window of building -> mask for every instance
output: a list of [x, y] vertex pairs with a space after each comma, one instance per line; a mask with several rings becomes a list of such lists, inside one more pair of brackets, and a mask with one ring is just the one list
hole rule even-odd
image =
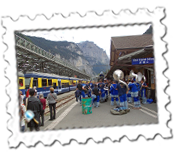
[[47, 86], [47, 79], [42, 79], [42, 85], [43, 87]]
[[52, 86], [52, 79], [48, 79], [48, 85], [51, 86]]

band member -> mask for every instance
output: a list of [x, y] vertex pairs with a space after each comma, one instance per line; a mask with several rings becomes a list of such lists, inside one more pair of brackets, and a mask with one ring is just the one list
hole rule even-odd
[[92, 81], [89, 81], [91, 82], [87, 85], [92, 89], [90, 90], [94, 89], [94, 83], [96, 82], [92, 83]]
[[85, 84], [86, 83], [82, 83], [82, 89], [81, 93], [83, 97], [84, 99], [84, 97], [88, 97], [88, 88], [87, 84], [88, 82]]
[[120, 105], [119, 109], [123, 110], [127, 112], [128, 112], [129, 109], [128, 108], [127, 95], [125, 95], [129, 92], [127, 92], [127, 88], [126, 85], [125, 85], [122, 83], [118, 83], [117, 87], [120, 100]]
[[100, 96], [99, 89], [97, 84], [96, 83], [94, 89], [92, 89], [92, 108], [93, 106], [94, 104], [94, 107], [99, 107]]
[[140, 103], [141, 93], [141, 83], [140, 82], [136, 82], [136, 84], [138, 91], [138, 106], [139, 104], [141, 108], [141, 101]]
[[107, 79], [104, 79], [105, 88], [104, 86], [105, 92], [105, 102], [107, 102], [108, 98], [108, 87], [109, 83], [108, 83]]
[[135, 78], [133, 81], [133, 83], [131, 83], [127, 86], [130, 88], [131, 92], [131, 97], [132, 97], [134, 102], [134, 106], [133, 109], [140, 109], [141, 107], [138, 94], [139, 90], [139, 84], [135, 82]]
[[104, 86], [105, 86], [103, 82], [102, 83], [102, 79], [101, 78], [98, 84], [98, 87], [100, 91], [100, 101], [103, 102], [105, 101], [105, 93]]
[[114, 99], [116, 99], [117, 106], [120, 106], [118, 98], [118, 94], [117, 85], [116, 81], [114, 79], [113, 84], [111, 84], [110, 90], [111, 102], [111, 106], [115, 105], [114, 104]]
[[88, 81], [87, 81], [84, 87], [86, 90], [85, 91], [85, 95], [89, 97], [91, 97], [91, 89], [89, 85]]
[[[128, 103], [132, 103], [133, 102], [132, 99], [131, 94], [131, 90], [129, 90], [127, 95], [127, 99]], [[129, 87], [129, 84], [133, 83], [130, 81], [132, 80], [128, 80], [127, 83]]]
[[146, 83], [145, 83], [143, 79], [141, 81], [142, 86], [141, 90], [142, 104], [146, 104], [147, 103], [146, 92], [146, 88], [148, 87]]

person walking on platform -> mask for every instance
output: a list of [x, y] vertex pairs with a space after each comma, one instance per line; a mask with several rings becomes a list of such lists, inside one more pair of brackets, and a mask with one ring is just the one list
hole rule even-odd
[[43, 94], [39, 94], [39, 98], [41, 103], [43, 107], [43, 109], [40, 116], [41, 116], [41, 121], [40, 125], [43, 126], [44, 126], [44, 115], [46, 104], [46, 100], [43, 96]]
[[132, 84], [131, 82], [128, 86], [131, 91], [131, 97], [132, 97], [134, 102], [134, 106], [133, 109], [141, 109], [140, 101], [139, 100], [139, 95], [138, 97], [139, 93], [138, 95], [139, 89], [138, 90], [139, 86], [138, 83], [135, 82], [135, 78]]
[[142, 84], [141, 89], [141, 94], [142, 100], [142, 104], [146, 104], [147, 103], [146, 92], [146, 88], [148, 87], [146, 83], [145, 83], [143, 79], [141, 81], [141, 86]]
[[[81, 103], [81, 97], [82, 85], [80, 80], [79, 79], [77, 86], [75, 94], [76, 98], [78, 98], [80, 101], [80, 105]], [[78, 103], [78, 100], [77, 101]]]
[[94, 106], [95, 107], [99, 107], [100, 96], [99, 89], [97, 84], [95, 84], [95, 86], [93, 90], [92, 91], [92, 108]]
[[[56, 102], [57, 98], [57, 94], [55, 92], [54, 94], [54, 89], [52, 86], [50, 89], [50, 93], [48, 94], [47, 99], [49, 104], [50, 114], [50, 120], [49, 118], [50, 121], [55, 119], [56, 117], [56, 106], [57, 100]], [[53, 111], [53, 116], [52, 113], [52, 109]]]
[[120, 106], [118, 98], [118, 92], [117, 87], [117, 83], [114, 79], [113, 84], [111, 84], [110, 90], [111, 102], [111, 106], [115, 105], [114, 104], [114, 99], [116, 99], [117, 106], [119, 107]]
[[104, 102], [105, 100], [105, 93], [104, 86], [105, 86], [103, 82], [102, 83], [102, 79], [101, 78], [98, 84], [98, 87], [100, 91], [100, 102]]
[[[38, 123], [40, 119], [40, 114], [43, 108], [42, 109], [42, 105], [39, 99], [34, 96], [35, 92], [35, 91], [34, 89], [30, 89], [29, 92], [30, 96], [27, 101], [29, 101], [25, 104], [27, 105], [27, 110], [29, 110], [33, 111], [33, 112], [35, 116], [34, 115], [35, 121], [36, 119]], [[29, 127], [31, 132], [32, 130], [33, 132], [33, 128], [34, 129], [37, 131], [41, 130], [39, 128], [39, 124], [38, 124], [32, 119], [29, 123], [28, 121], [27, 127]]]

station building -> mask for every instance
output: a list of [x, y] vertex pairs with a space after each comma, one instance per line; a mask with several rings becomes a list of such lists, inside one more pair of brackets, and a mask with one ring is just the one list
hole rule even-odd
[[151, 90], [152, 98], [155, 102], [155, 87], [156, 89], [155, 82], [155, 78], [154, 57], [154, 52], [152, 34], [145, 34], [141, 35], [126, 36], [116, 37], [111, 37], [110, 64], [110, 69], [106, 76], [106, 78], [111, 79], [113, 79], [113, 72], [117, 69], [121, 69], [124, 73], [125, 76], [129, 74], [132, 69], [136, 75], [139, 71], [140, 72], [146, 77], [146, 82], [150, 90]]

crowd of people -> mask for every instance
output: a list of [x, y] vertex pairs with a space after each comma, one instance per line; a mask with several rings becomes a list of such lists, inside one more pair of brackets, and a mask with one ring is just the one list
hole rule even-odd
[[90, 81], [90, 83], [83, 84], [80, 80], [77, 86], [75, 94], [76, 99], [77, 103], [79, 101], [81, 106], [81, 99], [87, 97], [91, 97], [92, 99], [92, 107], [99, 107], [100, 105], [100, 103], [107, 102], [109, 95], [111, 98], [111, 103], [110, 101], [111, 106], [114, 106], [115, 101], [116, 103], [116, 108], [113, 109], [120, 112], [122, 111], [129, 112], [130, 110], [128, 107], [128, 103], [134, 103], [133, 109], [140, 109], [141, 107], [141, 100], [143, 104], [146, 104], [147, 103], [146, 94], [146, 88], [147, 86], [143, 78], [140, 83], [136, 82], [135, 79], [130, 80], [126, 81], [127, 86], [123, 83], [119, 82], [115, 80], [110, 80], [104, 79], [103, 83], [101, 78], [99, 81], [100, 82]]
[[[27, 91], [26, 96], [26, 98], [24, 102], [24, 97], [21, 91], [20, 92], [19, 98], [20, 106], [20, 113], [21, 127], [21, 131], [24, 132], [25, 130], [26, 124], [30, 131], [36, 130], [37, 131], [41, 130], [40, 129], [40, 126], [44, 126], [44, 116], [46, 105], [46, 100], [41, 92], [38, 97], [36, 87], [32, 88], [34, 89], [31, 88]], [[57, 100], [56, 102], [57, 96], [57, 95], [58, 94], [54, 93], [54, 89], [52, 86], [50, 89], [50, 93], [48, 94], [47, 99], [50, 111], [50, 121], [54, 120], [56, 117], [56, 106]], [[34, 119], [33, 119], [28, 122], [27, 121], [26, 116], [25, 118], [25, 113], [27, 110], [31, 110], [34, 114]], [[53, 110], [53, 114], [52, 112]]]
[[[101, 105], [99, 104], [107, 101], [110, 95], [111, 100], [110, 103], [113, 107], [116, 101], [116, 107], [112, 109], [119, 112], [129, 112], [130, 110], [128, 107], [128, 103], [134, 103], [134, 109], [140, 109], [141, 107], [141, 100], [144, 105], [147, 101], [146, 94], [146, 89], [147, 85], [142, 78], [141, 83], [137, 83], [134, 79], [126, 81], [127, 85], [124, 84], [120, 82], [113, 80], [113, 81], [105, 79], [104, 80], [100, 79], [99, 82], [91, 81], [86, 83], [86, 84], [81, 81], [78, 82], [77, 87], [75, 93], [76, 101], [78, 102], [79, 101], [81, 106], [81, 99], [87, 97], [91, 97], [92, 99], [92, 107], [97, 108]], [[25, 128], [27, 123], [27, 127], [29, 127], [30, 131], [34, 130], [38, 131], [40, 130], [40, 126], [44, 126], [44, 116], [46, 105], [46, 100], [43, 96], [43, 94], [39, 94], [39, 97], [37, 94], [36, 87], [32, 88], [30, 88], [26, 93], [26, 98], [24, 102], [23, 97], [23, 95], [21, 91], [20, 92], [19, 99], [21, 112], [20, 113], [21, 126], [21, 130], [23, 133], [26, 129]], [[47, 99], [50, 111], [50, 121], [54, 120], [56, 117], [56, 112], [57, 94], [53, 92], [55, 91], [53, 87], [50, 88], [50, 93], [48, 94]], [[33, 111], [34, 115], [34, 119], [33, 119], [29, 122], [26, 121], [25, 117], [25, 113], [28, 109], [29, 110]]]

